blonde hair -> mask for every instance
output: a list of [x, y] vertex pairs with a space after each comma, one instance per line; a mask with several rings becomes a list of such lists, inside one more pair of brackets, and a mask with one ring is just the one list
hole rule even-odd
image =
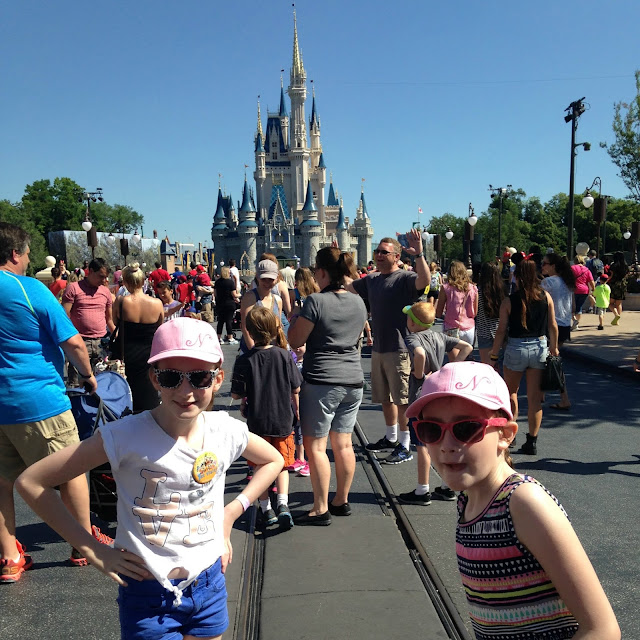
[[141, 289], [144, 283], [145, 277], [144, 273], [140, 268], [139, 263], [135, 262], [123, 268], [122, 273], [123, 283], [129, 288], [136, 290]]
[[435, 319], [435, 308], [433, 303], [427, 302], [417, 302], [411, 306], [411, 311], [416, 318], [422, 323], [426, 325], [434, 323]]
[[584, 255], [577, 255], [576, 253], [575, 260], [576, 264], [584, 265], [586, 260]]
[[270, 344], [277, 336], [277, 319], [273, 312], [265, 307], [253, 306], [249, 311], [246, 317], [246, 329], [253, 340], [256, 346], [265, 346]]
[[306, 297], [314, 293], [319, 293], [319, 288], [310, 269], [306, 267], [299, 267], [295, 273], [295, 282], [299, 292], [302, 297]]
[[226, 266], [225, 266], [221, 268], [221, 278], [224, 279], [228, 279], [230, 276], [230, 268]]
[[469, 289], [471, 282], [466, 266], [461, 261], [453, 261], [449, 267], [448, 282], [449, 285], [461, 292], [465, 292]]

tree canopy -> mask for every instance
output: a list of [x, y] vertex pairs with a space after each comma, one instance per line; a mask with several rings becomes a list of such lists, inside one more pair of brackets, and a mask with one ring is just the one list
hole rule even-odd
[[640, 204], [640, 70], [636, 70], [635, 75], [636, 94], [630, 103], [619, 102], [614, 105], [614, 117], [612, 125], [615, 138], [614, 144], [601, 143], [602, 147], [606, 148], [613, 162], [620, 170], [619, 174], [624, 183], [630, 189], [630, 197]]

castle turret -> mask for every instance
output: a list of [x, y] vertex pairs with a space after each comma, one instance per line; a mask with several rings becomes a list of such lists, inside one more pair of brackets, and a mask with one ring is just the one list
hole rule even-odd
[[336, 233], [339, 249], [343, 252], [350, 252], [351, 248], [350, 246], [348, 226], [347, 225], [345, 219], [342, 203], [341, 203], [339, 208], [338, 221], [336, 227]]
[[300, 230], [302, 237], [302, 259], [301, 263], [305, 266], [311, 266], [315, 263], [316, 255], [320, 247], [320, 238], [323, 232], [322, 225], [318, 220], [318, 211], [313, 199], [311, 183], [309, 182], [307, 186], [305, 202], [302, 211], [303, 220], [300, 224]]
[[356, 215], [356, 219], [351, 229], [352, 234], [357, 238], [357, 261], [359, 266], [366, 266], [372, 255], [372, 241], [373, 231], [368, 213], [364, 196], [363, 188], [362, 187], [360, 200]]
[[216, 259], [219, 260], [226, 261], [226, 238], [229, 230], [228, 227], [223, 204], [223, 198], [220, 186], [219, 186], [217, 205], [211, 232], [211, 236], [216, 254]]
[[256, 193], [258, 218], [262, 215], [262, 210], [265, 205], [264, 188], [266, 177], [266, 154], [264, 144], [264, 139], [261, 120], [260, 105], [258, 100], [257, 110], [258, 108], [257, 119], [257, 131], [255, 137], [255, 165], [254, 178], [256, 185]]
[[256, 221], [256, 211], [252, 201], [248, 184], [245, 176], [243, 192], [243, 199], [238, 214], [238, 223], [237, 230], [240, 246], [239, 246], [241, 255], [246, 252], [250, 265], [255, 265], [257, 258], [257, 246], [258, 224]]
[[291, 100], [291, 110], [289, 156], [291, 163], [292, 196], [290, 204], [294, 211], [299, 211], [303, 202], [305, 189], [309, 179], [309, 151], [307, 141], [307, 128], [304, 108], [306, 97], [306, 76], [298, 43], [296, 15], [294, 10], [294, 32], [293, 55], [288, 94]]

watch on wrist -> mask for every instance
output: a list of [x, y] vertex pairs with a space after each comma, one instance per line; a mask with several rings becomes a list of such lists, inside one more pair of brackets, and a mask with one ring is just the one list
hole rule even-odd
[[79, 372], [78, 371], [78, 376], [81, 378], [86, 380], [91, 378], [94, 375], [93, 372], [88, 375], [84, 375]]

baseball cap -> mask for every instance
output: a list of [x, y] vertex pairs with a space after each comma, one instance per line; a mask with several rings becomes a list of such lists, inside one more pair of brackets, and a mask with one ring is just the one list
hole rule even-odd
[[491, 365], [468, 361], [445, 364], [439, 371], [433, 373], [426, 378], [422, 386], [421, 397], [410, 405], [405, 413], [407, 417], [418, 417], [423, 408], [430, 402], [440, 397], [457, 397], [466, 399], [490, 410], [503, 410], [512, 421], [513, 417], [511, 409], [509, 392], [505, 382]]
[[606, 282], [609, 278], [609, 276], [607, 274], [603, 273], [599, 276], [601, 282]]
[[223, 363], [223, 355], [217, 335], [210, 324], [193, 318], [182, 317], [171, 320], [161, 325], [156, 331], [153, 338], [150, 356], [147, 363], [151, 364], [162, 359], [177, 357], [183, 357], [201, 360], [214, 364]]
[[263, 260], [258, 263], [257, 272], [257, 278], [271, 278], [277, 280], [279, 275], [278, 265], [270, 260]]

